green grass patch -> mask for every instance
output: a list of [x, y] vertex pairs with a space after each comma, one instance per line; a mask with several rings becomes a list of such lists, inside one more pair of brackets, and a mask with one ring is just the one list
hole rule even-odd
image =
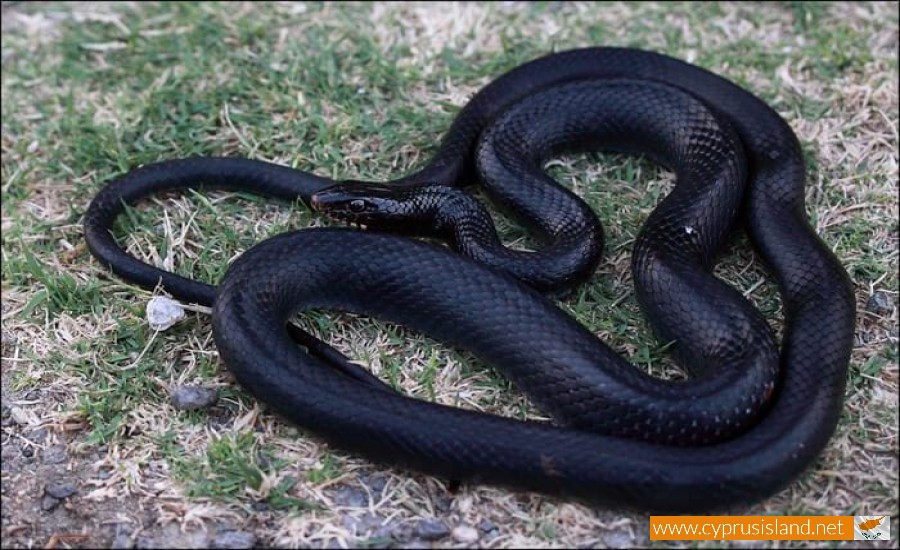
[[[236, 501], [246, 497], [246, 489], [258, 491], [262, 488], [263, 476], [277, 471], [286, 462], [272, 458], [271, 452], [259, 446], [252, 431], [234, 435], [226, 435], [212, 440], [207, 447], [205, 455], [201, 457], [190, 457], [177, 453], [172, 434], [158, 442], [170, 451], [176, 477], [188, 485], [188, 495], [194, 497], [209, 497], [231, 501]], [[271, 508], [277, 510], [297, 511], [317, 508], [316, 504], [288, 495], [295, 482], [291, 477], [284, 477], [268, 493], [264, 502]]]

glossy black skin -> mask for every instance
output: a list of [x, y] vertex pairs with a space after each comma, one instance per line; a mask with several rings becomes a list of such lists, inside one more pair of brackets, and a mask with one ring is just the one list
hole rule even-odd
[[[389, 219], [390, 229], [441, 234], [456, 250], [386, 234], [332, 229], [305, 230], [279, 236], [253, 247], [234, 262], [218, 289], [146, 265], [122, 252], [109, 231], [122, 206], [161, 190], [186, 187], [241, 189], [328, 209], [354, 190], [304, 172], [244, 159], [183, 159], [140, 168], [109, 184], [98, 194], [85, 216], [85, 235], [92, 253], [116, 273], [149, 289], [161, 285], [178, 299], [213, 305], [213, 332], [223, 361], [245, 387], [285, 417], [336, 446], [378, 461], [462, 481], [485, 482], [658, 512], [702, 512], [757, 501], [783, 488], [813, 463], [833, 433], [841, 411], [855, 319], [852, 287], [842, 267], [809, 226], [804, 209], [805, 166], [797, 139], [781, 117], [753, 95], [712, 73], [660, 54], [619, 48], [589, 48], [552, 54], [513, 69], [484, 88], [460, 112], [435, 156], [417, 172], [351, 199], [349, 210], [405, 208], [406, 220]], [[635, 243], [632, 265], [637, 296], [653, 325], [694, 378], [674, 386], [641, 374], [535, 290], [573, 285], [592, 273], [602, 249], [602, 231], [596, 217], [579, 199], [541, 176], [542, 160], [571, 147], [639, 151], [673, 167], [679, 184], [648, 218]], [[352, 311], [400, 323], [471, 352], [503, 372], [561, 425], [519, 422], [402, 397], [308, 333], [285, 327], [295, 313], [318, 308]], [[780, 287], [786, 322], [780, 352], [764, 319], [738, 293], [711, 277], [715, 256], [739, 222]], [[474, 211], [474, 201], [461, 187], [478, 182], [498, 205], [511, 211], [548, 244], [529, 255], [504, 253]], [[520, 273], [537, 277], [524, 283], [516, 279]]]

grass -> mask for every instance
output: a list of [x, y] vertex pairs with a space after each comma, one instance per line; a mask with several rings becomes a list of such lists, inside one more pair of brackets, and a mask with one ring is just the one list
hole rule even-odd
[[[239, 3], [4, 4], [2, 111], [3, 400], [26, 391], [54, 392], [54, 405], [31, 405], [41, 419], [81, 418], [86, 429], [75, 438], [82, 452], [98, 451], [117, 463], [134, 499], [152, 484], [157, 497], [187, 508], [201, 504], [210, 518], [236, 514], [247, 521], [254, 502], [267, 501], [262, 542], [277, 545], [367, 544], [367, 537], [342, 528], [343, 511], [333, 507], [331, 488], [377, 472], [389, 476], [387, 496], [372, 509], [385, 518], [412, 520], [442, 513], [451, 522], [473, 525], [488, 518], [501, 528], [491, 547], [607, 544], [622, 531], [633, 544], [647, 544], [646, 517], [487, 487], [465, 487], [444, 513], [435, 508], [442, 485], [430, 478], [384, 469], [333, 450], [268, 414], [228, 376], [216, 356], [207, 315], [197, 313], [155, 337], [143, 318], [150, 294], [108, 274], [86, 251], [79, 224], [86, 205], [106, 181], [140, 164], [193, 155], [229, 155], [262, 159], [337, 178], [386, 180], [414, 171], [436, 150], [442, 135], [468, 97], [501, 72], [548, 51], [593, 44], [632, 46], [669, 53], [728, 76], [769, 102], [788, 120], [803, 142], [810, 168], [807, 213], [854, 279], [860, 312], [845, 412], [837, 434], [818, 465], [785, 492], [742, 513], [889, 513], [897, 520], [897, 307], [878, 315], [863, 310], [871, 294], [881, 291], [897, 302], [897, 4], [794, 2], [762, 5], [661, 3], [605, 4], [539, 2], [530, 4], [402, 5]], [[677, 374], [637, 308], [629, 273], [630, 250], [640, 225], [673, 184], [671, 174], [642, 159], [589, 154], [564, 157], [550, 166], [551, 174], [583, 196], [599, 215], [607, 230], [606, 258], [591, 281], [558, 305], [641, 368], [666, 377]], [[313, 225], [330, 225], [302, 207], [234, 194], [158, 196], [120, 218], [115, 232], [131, 253], [154, 264], [214, 285], [235, 256], [268, 236]], [[397, 388], [423, 399], [523, 418], [542, 417], [510, 384], [468, 355], [396, 326], [348, 314], [316, 313], [302, 323]], [[741, 236], [722, 261], [717, 273], [743, 291], [780, 330], [781, 304], [768, 276]], [[168, 388], [186, 382], [219, 386], [224, 398], [211, 413], [178, 413], [168, 405]], [[527, 235], [497, 212], [503, 238], [516, 246], [528, 244]], [[166, 474], [147, 473], [161, 463]]]

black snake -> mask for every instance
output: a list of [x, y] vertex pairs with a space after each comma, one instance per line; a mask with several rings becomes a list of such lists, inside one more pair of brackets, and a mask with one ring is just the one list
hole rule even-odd
[[[265, 162], [232, 158], [193, 158], [149, 164], [111, 182], [95, 198], [85, 215], [85, 236], [92, 253], [117, 274], [149, 289], [161, 285], [178, 300], [213, 305], [213, 331], [222, 359], [241, 384], [283, 416], [340, 448], [378, 461], [460, 481], [493, 483], [654, 511], [701, 511], [760, 499], [784, 487], [813, 462], [832, 435], [841, 412], [855, 318], [852, 286], [843, 268], [810, 227], [804, 209], [805, 164], [798, 141], [787, 123], [761, 100], [731, 82], [695, 66], [657, 53], [617, 48], [585, 48], [548, 55], [515, 68], [486, 86], [462, 109], [429, 164], [413, 174], [388, 183], [340, 182]], [[632, 266], [637, 296], [654, 328], [693, 377], [682, 383], [666, 383], [636, 370], [541, 294], [583, 282], [599, 263], [603, 233], [594, 213], [574, 194], [553, 182], [542, 170], [546, 159], [563, 151], [600, 149], [642, 153], [674, 169], [678, 184], [648, 218], [634, 246]], [[342, 228], [308, 229], [276, 236], [248, 250], [232, 264], [218, 289], [153, 267], [124, 253], [110, 231], [123, 207], [155, 192], [187, 188], [242, 190], [309, 204], [336, 217], [369, 225], [369, 232]], [[504, 373], [558, 423], [525, 422], [429, 403], [401, 395], [327, 345], [288, 322], [296, 313], [312, 309], [344, 310], [392, 321], [465, 349]], [[737, 292], [711, 276], [716, 255], [739, 223], [780, 286], [786, 323], [780, 353], [765, 319]], [[476, 182], [544, 243], [535, 253], [503, 248], [485, 209], [462, 189]], [[442, 238], [457, 251], [387, 232]]]

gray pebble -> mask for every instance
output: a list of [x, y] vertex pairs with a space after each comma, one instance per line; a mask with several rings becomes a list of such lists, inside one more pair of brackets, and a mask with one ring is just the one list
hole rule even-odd
[[46, 494], [41, 501], [41, 509], [45, 511], [50, 511], [56, 508], [59, 504], [60, 500]]
[[606, 533], [603, 537], [603, 541], [605, 545], [611, 548], [633, 547], [635, 543], [632, 536], [627, 532], [619, 530]]
[[171, 397], [171, 403], [176, 409], [183, 410], [195, 410], [209, 408], [217, 402], [218, 398], [218, 389], [213, 387], [195, 386], [187, 385], [185, 386], [178, 386], [173, 389]]
[[154, 527], [150, 533], [138, 536], [135, 545], [138, 548], [210, 548], [211, 539], [210, 534], [205, 528], [187, 530], [175, 523], [169, 523], [162, 527]]
[[0, 426], [6, 427], [13, 425], [15, 421], [12, 416], [10, 407], [4, 403], [0, 412]]
[[226, 518], [220, 518], [222, 519], [217, 519], [214, 523], [215, 528], [214, 532], [238, 531], [241, 530], [237, 528], [232, 521]]
[[362, 484], [369, 488], [373, 495], [373, 497], [376, 501], [380, 499], [387, 482], [386, 476], [379, 474], [373, 474], [362, 477], [360, 480]]
[[116, 536], [111, 544], [111, 549], [117, 550], [124, 549], [129, 549], [135, 547], [131, 540], [130, 535], [126, 534], [120, 534]]
[[3, 351], [3, 356], [7, 356], [7, 351], [9, 351], [18, 343], [18, 339], [14, 333], [7, 331], [3, 331], [0, 334], [0, 347]]
[[45, 493], [50, 496], [57, 499], [64, 499], [76, 493], [77, 489], [75, 485], [69, 482], [55, 482], [45, 486]]
[[380, 528], [384, 525], [385, 518], [383, 516], [369, 512], [367, 512], [360, 517], [358, 524], [361, 527], [366, 530], [374, 530]]
[[140, 549], [153, 549], [157, 548], [156, 544], [153, 538], [143, 535], [138, 537], [135, 544], [135, 548]]
[[347, 486], [342, 486], [337, 491], [335, 497], [335, 501], [339, 506], [358, 507], [364, 507], [368, 502], [368, 496], [363, 489]]
[[12, 460], [16, 455], [21, 454], [22, 450], [17, 444], [13, 443], [4, 443], [0, 449], [0, 456], [4, 461], [8, 459]]
[[26, 437], [33, 442], [38, 443], [42, 443], [46, 440], [48, 433], [46, 428], [38, 428], [29, 432]]
[[125, 524], [118, 524], [116, 528], [116, 534], [111, 546], [112, 549], [131, 549], [134, 545], [131, 539], [131, 528]]
[[412, 539], [414, 530], [413, 526], [408, 523], [394, 523], [390, 522], [377, 530], [373, 533], [374, 537], [379, 539], [388, 538], [392, 538], [399, 542], [404, 542]]
[[889, 295], [881, 291], [875, 291], [869, 298], [866, 305], [866, 311], [879, 315], [884, 315], [889, 314], [892, 310], [894, 305], [892, 300]]
[[341, 524], [343, 528], [349, 531], [354, 532], [358, 522], [355, 518], [349, 515], [343, 515], [341, 518]]
[[269, 469], [271, 465], [270, 458], [264, 452], [260, 451], [256, 454], [256, 460], [258, 468], [263, 469]]
[[446, 524], [442, 521], [437, 519], [426, 519], [419, 522], [416, 529], [416, 534], [423, 539], [430, 541], [438, 540], [445, 537], [450, 534], [450, 531]]
[[251, 533], [243, 531], [226, 531], [218, 534], [211, 540], [210, 547], [214, 549], [236, 549], [253, 548], [257, 540], [256, 536]]
[[[351, 515], [347, 515], [343, 517], [342, 523], [345, 528], [354, 532], [358, 535], [378, 530], [383, 527], [384, 517], [370, 512], [367, 512], [358, 518]], [[395, 526], [388, 524], [388, 530], [382, 536], [391, 536], [390, 530]]]
[[497, 527], [494, 523], [486, 519], [484, 519], [479, 522], [477, 526], [479, 530], [486, 533], [497, 529]]
[[435, 496], [433, 501], [434, 503], [435, 509], [439, 512], [445, 513], [450, 511], [453, 499], [450, 495], [440, 494]]
[[32, 418], [26, 410], [19, 407], [10, 407], [10, 414], [13, 421], [17, 424], [23, 426], [28, 426], [32, 423]]
[[65, 447], [60, 445], [54, 445], [43, 451], [43, 462], [46, 464], [59, 464], [65, 461], [67, 457], [67, 455]]

